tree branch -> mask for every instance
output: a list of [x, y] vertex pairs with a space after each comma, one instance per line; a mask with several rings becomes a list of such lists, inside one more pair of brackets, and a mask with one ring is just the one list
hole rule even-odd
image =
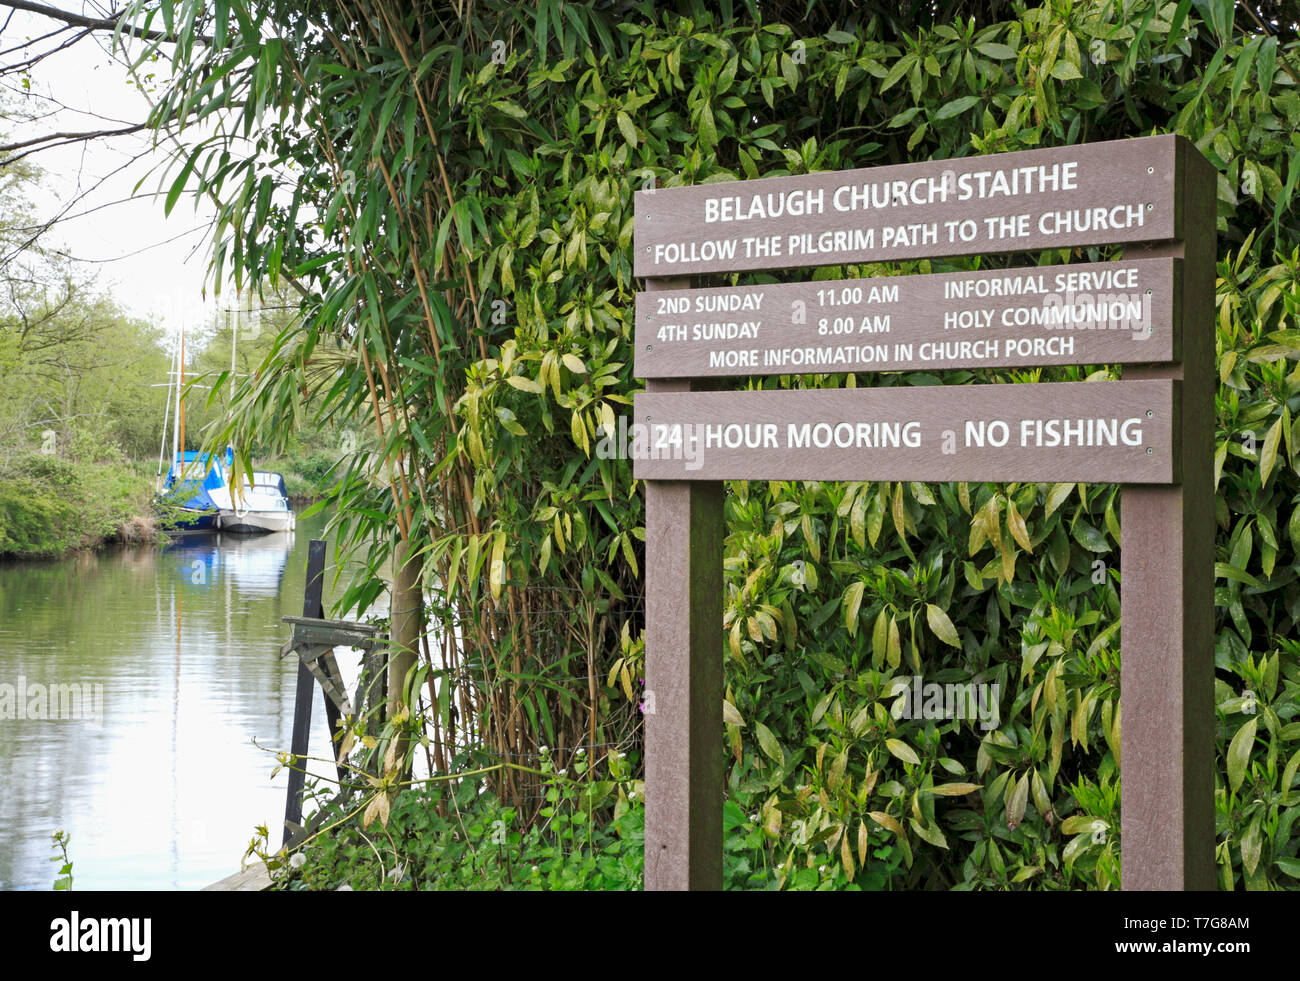
[[8, 146], [0, 146], [0, 152], [6, 152], [21, 148], [21, 151], [0, 159], [0, 168], [11, 166], [31, 154], [52, 148], [109, 136], [124, 135], [150, 128], [147, 122], [118, 129], [75, 133], [55, 133]]
[[10, 144], [0, 145], [0, 152], [6, 153], [43, 143], [58, 140], [72, 142], [108, 136], [123, 135], [139, 131], [148, 127], [148, 123], [138, 123], [116, 129], [80, 132], [55, 132]]
[[[175, 38], [174, 34], [150, 30], [139, 30], [124, 21], [126, 11], [119, 11], [104, 17], [95, 17], [64, 10], [31, 0], [0, 0], [0, 6], [35, 14], [73, 26], [92, 30], [113, 32], [121, 29], [122, 33], [135, 38], [152, 41], [173, 42]], [[211, 36], [196, 35], [196, 40], [210, 44], [212, 40]]]

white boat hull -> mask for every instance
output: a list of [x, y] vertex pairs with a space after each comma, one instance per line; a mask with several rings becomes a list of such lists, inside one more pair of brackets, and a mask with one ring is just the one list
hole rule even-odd
[[258, 511], [252, 510], [241, 513], [223, 509], [218, 514], [217, 521], [219, 530], [226, 532], [252, 534], [281, 532], [294, 530], [296, 523], [296, 515], [291, 511]]

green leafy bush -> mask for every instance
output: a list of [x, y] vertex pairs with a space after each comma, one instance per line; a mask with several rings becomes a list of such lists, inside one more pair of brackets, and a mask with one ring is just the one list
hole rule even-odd
[[30, 478], [0, 479], [0, 555], [7, 554], [23, 557], [51, 556], [60, 554], [72, 546], [71, 528], [75, 510], [69, 501], [52, 493], [46, 486]]
[[148, 513], [149, 475], [123, 462], [72, 462], [57, 456], [33, 453], [16, 457], [0, 475], [0, 555], [21, 558], [56, 557], [77, 549], [98, 547], [106, 541], [127, 537], [133, 540], [152, 524], [141, 517]]
[[[613, 890], [640, 889], [642, 881], [644, 809], [630, 780], [584, 778], [588, 767], [579, 759], [572, 774], [556, 773], [543, 754], [544, 790], [533, 821], [526, 821], [518, 808], [504, 806], [493, 793], [483, 792], [477, 781], [468, 777], [449, 789], [444, 780], [398, 792], [390, 805], [386, 822], [364, 825], [328, 807], [324, 825], [331, 830], [308, 841], [297, 859], [278, 865], [281, 889], [465, 889]], [[613, 759], [613, 772], [619, 772], [619, 760]]]

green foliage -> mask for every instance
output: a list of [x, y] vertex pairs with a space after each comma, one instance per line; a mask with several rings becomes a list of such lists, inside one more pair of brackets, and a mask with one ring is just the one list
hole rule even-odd
[[324, 496], [338, 478], [343, 451], [341, 447], [346, 446], [347, 433], [332, 438], [322, 433], [316, 433], [300, 441], [300, 450], [280, 456], [265, 458], [259, 465], [259, 469], [273, 470], [284, 476], [290, 497], [296, 501], [314, 502]]
[[640, 889], [642, 881], [644, 809], [632, 781], [626, 779], [627, 767], [616, 757], [600, 767], [606, 777], [597, 780], [580, 756], [571, 773], [557, 773], [544, 753], [541, 762], [543, 791], [534, 821], [526, 821], [518, 808], [504, 806], [494, 794], [482, 792], [474, 779], [401, 790], [390, 805], [386, 823], [365, 826], [327, 808], [326, 826], [342, 821], [343, 825], [313, 839], [281, 869], [280, 888], [319, 890], [346, 887], [359, 890], [464, 889], [613, 890]]
[[71, 891], [73, 887], [73, 864], [68, 854], [68, 850], [70, 843], [70, 835], [63, 830], [57, 830], [50, 836], [57, 853], [49, 860], [60, 863], [59, 877], [55, 880], [53, 887], [55, 891]]
[[136, 540], [151, 533], [149, 522], [140, 517], [148, 513], [149, 484], [148, 475], [122, 462], [74, 462], [56, 456], [33, 453], [19, 456], [0, 469], [0, 557], [31, 558], [58, 557], [72, 550], [97, 547], [107, 540]]
[[[638, 385], [632, 374], [631, 198], [635, 189], [858, 167], [1166, 132], [1186, 134], [1219, 169], [1217, 622], [1219, 858], [1225, 887], [1294, 888], [1297, 882], [1296, 796], [1300, 503], [1297, 438], [1300, 282], [1300, 50], [1292, 23], [1272, 38], [1228, 3], [1059, 1], [1023, 6], [964, 4], [947, 24], [824, 6], [682, 4], [614, 13], [597, 5], [477, 3], [462, 17], [373, 1], [360, 21], [343, 5], [227, 4], [163, 3], [180, 31], [213, 30], [220, 44], [176, 48], [177, 81], [161, 100], [158, 120], [198, 111], [219, 131], [177, 157], [167, 198], [195, 188], [222, 201], [213, 273], [301, 287], [301, 320], [278, 335], [257, 376], [240, 385], [227, 432], [275, 437], [304, 417], [364, 433], [333, 492], [341, 541], [363, 560], [340, 606], [363, 611], [382, 591], [384, 562], [403, 537], [423, 556], [436, 636], [457, 638], [427, 677], [435, 751], [472, 716], [484, 745], [502, 753], [590, 741], [634, 743], [641, 663], [642, 498], [625, 462], [597, 452]], [[725, 627], [729, 885], [799, 888], [1116, 888], [1119, 874], [1118, 511], [1113, 486], [775, 483], [728, 488]], [[903, 716], [900, 688], [912, 674], [942, 684], [998, 686], [999, 727]], [[974, 373], [769, 378], [767, 387], [968, 383]], [[815, 279], [973, 268], [939, 261], [818, 269]], [[981, 373], [1000, 382], [1104, 377], [1104, 369]], [[1113, 258], [1092, 249], [979, 261], [981, 265]], [[516, 808], [539, 784], [501, 779], [493, 792]]]
[[297, 468], [298, 474], [305, 480], [317, 484], [323, 483], [335, 465], [336, 461], [329, 453], [318, 450], [311, 453], [301, 460]]
[[[168, 388], [153, 386], [167, 381], [168, 359], [158, 327], [132, 316], [97, 288], [93, 273], [50, 244], [30, 200], [42, 176], [26, 153], [9, 154], [11, 163], [0, 165], [0, 344], [0, 469], [39, 446], [42, 452], [81, 462], [121, 462], [123, 457], [156, 459]], [[54, 106], [34, 95], [19, 101], [0, 96], [0, 126], [31, 127]]]
[[68, 530], [75, 511], [70, 502], [49, 492], [42, 484], [26, 477], [0, 481], [0, 553], [26, 557], [56, 555], [68, 550], [71, 546]]
[[7, 298], [0, 302], [0, 466], [11, 454], [51, 440], [61, 456], [83, 461], [119, 460], [124, 456], [156, 459], [168, 389], [153, 385], [167, 381], [168, 362], [158, 330], [125, 314], [112, 301], [92, 293], [88, 284], [67, 280], [51, 284], [16, 281], [16, 270], [4, 270]]

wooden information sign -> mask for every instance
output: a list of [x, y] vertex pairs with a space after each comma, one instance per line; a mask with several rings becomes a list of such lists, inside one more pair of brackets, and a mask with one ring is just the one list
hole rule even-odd
[[1172, 137], [1156, 137], [811, 175], [644, 190], [636, 193], [634, 274], [645, 277], [670, 277], [716, 272], [794, 268], [941, 256], [986, 254], [1175, 239], [1181, 236], [1180, 215], [1174, 203], [1175, 143]]
[[1172, 434], [1175, 381], [791, 390], [636, 395], [635, 408], [644, 444], [634, 448], [634, 476], [644, 480], [860, 480], [868, 472], [873, 480], [1173, 483], [1176, 479]]
[[764, 375], [1074, 364], [1149, 363], [1175, 359], [1179, 261], [1169, 258], [962, 273], [905, 276], [640, 293], [636, 302], [635, 366], [638, 377], [700, 377], [716, 375]]
[[[1122, 868], [1124, 889], [1206, 889], [1214, 887], [1213, 728], [1213, 325], [1216, 173], [1182, 137], [1155, 137], [850, 171], [643, 191], [636, 195], [634, 271], [647, 280], [636, 306], [636, 372], [647, 384], [633, 405], [634, 475], [646, 481], [646, 889], [720, 888], [722, 847], [723, 484], [728, 479], [1115, 482], [1122, 484]], [[1122, 381], [707, 392], [713, 377], [1039, 366], [1059, 364], [1129, 364]], [[692, 288], [694, 275], [1119, 244], [1128, 246], [1124, 259], [973, 272]]]

